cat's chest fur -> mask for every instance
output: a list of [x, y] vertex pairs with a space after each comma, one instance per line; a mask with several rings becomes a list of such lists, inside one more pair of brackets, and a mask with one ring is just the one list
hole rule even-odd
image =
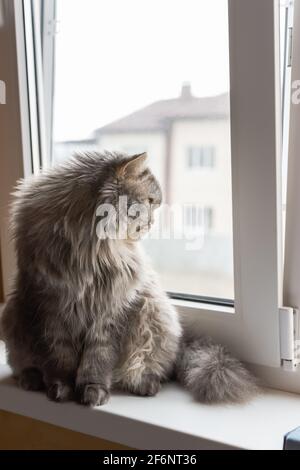
[[67, 300], [63, 310], [65, 314], [65, 320], [69, 324], [70, 330], [78, 336], [85, 330], [95, 327], [95, 324], [101, 327], [104, 323], [119, 322], [124, 321], [125, 312], [129, 311], [131, 306], [134, 305], [146, 282], [143, 261], [138, 252], [128, 252], [128, 250], [123, 250], [113, 254], [110, 265], [103, 262], [100, 251], [96, 270], [92, 269], [81, 270], [79, 276], [74, 277], [73, 282], [65, 284], [63, 289], [66, 289], [65, 296]]

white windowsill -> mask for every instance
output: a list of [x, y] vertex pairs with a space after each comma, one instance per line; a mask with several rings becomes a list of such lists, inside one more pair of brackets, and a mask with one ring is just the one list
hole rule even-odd
[[246, 405], [222, 405], [214, 406], [204, 405], [194, 402], [190, 395], [174, 384], [166, 384], [157, 396], [152, 398], [138, 397], [120, 393], [113, 393], [110, 402], [103, 407], [88, 409], [73, 403], [57, 404], [48, 400], [43, 393], [27, 392], [18, 388], [12, 379], [9, 367], [3, 364], [0, 368], [0, 408], [5, 410], [76, 431], [139, 449], [222, 449], [226, 448], [245, 449], [282, 449], [284, 434], [300, 425], [300, 396], [279, 391], [269, 390]]

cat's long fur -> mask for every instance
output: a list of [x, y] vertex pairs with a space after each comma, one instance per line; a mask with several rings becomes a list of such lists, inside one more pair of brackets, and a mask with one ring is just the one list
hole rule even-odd
[[97, 219], [96, 210], [100, 203], [116, 204], [118, 196], [126, 195], [130, 203], [141, 202], [149, 205], [150, 217], [152, 222], [152, 205], [161, 204], [161, 192], [157, 181], [145, 164], [145, 155], [131, 157], [116, 153], [79, 154], [67, 163], [19, 184], [13, 206], [12, 227], [16, 245], [18, 267], [15, 285], [3, 315], [3, 327], [10, 365], [21, 386], [30, 389], [46, 388], [49, 397], [59, 401], [74, 398], [85, 404], [94, 405], [105, 403], [113, 386], [141, 395], [153, 395], [159, 390], [161, 382], [169, 378], [175, 369], [178, 378], [197, 398], [207, 402], [242, 400], [255, 390], [254, 380], [241, 364], [229, 356], [225, 349], [202, 340], [182, 340], [182, 331], [177, 314], [166, 295], [161, 289], [137, 242], [129, 239], [121, 240], [99, 239], [96, 234]]

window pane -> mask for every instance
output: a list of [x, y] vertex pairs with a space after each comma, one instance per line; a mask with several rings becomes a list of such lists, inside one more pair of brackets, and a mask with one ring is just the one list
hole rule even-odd
[[[173, 233], [166, 239], [161, 232], [158, 237], [150, 236], [143, 242], [168, 291], [227, 298], [233, 298], [232, 210], [231, 192], [229, 76], [228, 0], [78, 0], [57, 0], [57, 14], [59, 22], [59, 33], [56, 37], [54, 130], [53, 141], [53, 161], [57, 162], [67, 158], [75, 150], [121, 150], [131, 154], [147, 151], [151, 167], [162, 185], [164, 200], [175, 214], [181, 208], [180, 216], [172, 216]], [[157, 227], [165, 226], [165, 222], [158, 220]], [[160, 210], [160, 218], [166, 211]]]

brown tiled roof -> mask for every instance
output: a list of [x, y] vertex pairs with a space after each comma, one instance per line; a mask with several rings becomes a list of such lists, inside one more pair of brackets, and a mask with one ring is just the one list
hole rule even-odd
[[96, 135], [110, 133], [135, 132], [143, 132], [166, 131], [172, 121], [182, 119], [206, 119], [204, 118], [216, 119], [229, 118], [229, 94], [224, 94], [211, 97], [200, 98], [192, 96], [189, 91], [183, 90], [181, 96], [175, 99], [163, 100], [155, 102], [137, 111], [100, 128], [95, 131]]

